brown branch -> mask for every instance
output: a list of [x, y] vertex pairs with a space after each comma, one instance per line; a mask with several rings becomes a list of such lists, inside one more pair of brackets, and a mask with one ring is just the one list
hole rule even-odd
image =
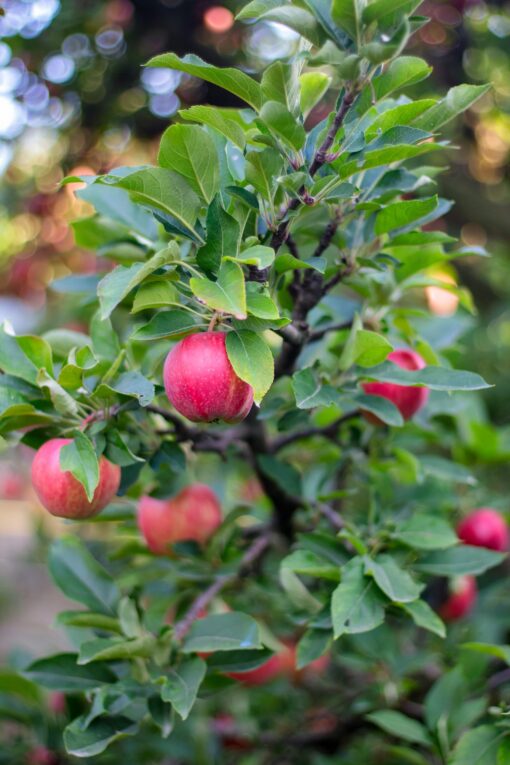
[[329, 223], [326, 228], [312, 257], [320, 257], [327, 249], [331, 243], [337, 231], [342, 218], [341, 212], [339, 208], [336, 207], [333, 218]]
[[194, 623], [200, 616], [201, 612], [208, 607], [215, 597], [227, 586], [246, 576], [251, 570], [255, 563], [259, 561], [267, 550], [270, 544], [270, 531], [266, 531], [258, 537], [254, 541], [246, 551], [241, 559], [238, 569], [234, 572], [227, 574], [221, 575], [203, 592], [195, 599], [182, 619], [176, 623], [174, 633], [177, 640], [182, 640], [189, 631]]
[[327, 504], [320, 502], [316, 502], [312, 505], [328, 520], [335, 530], [340, 531], [346, 526], [341, 515]]
[[303, 430], [294, 432], [276, 439], [270, 446], [270, 450], [274, 453], [297, 441], [306, 439], [315, 436], [321, 436], [325, 438], [334, 439], [339, 427], [346, 422], [359, 416], [359, 411], [355, 410], [341, 416], [328, 426], [312, 426]]
[[346, 90], [339, 108], [324, 140], [316, 153], [310, 169], [310, 175], [313, 177], [318, 170], [328, 161], [328, 154], [333, 144], [339, 130], [342, 125], [344, 120], [356, 97], [358, 92], [356, 86], [351, 90]]

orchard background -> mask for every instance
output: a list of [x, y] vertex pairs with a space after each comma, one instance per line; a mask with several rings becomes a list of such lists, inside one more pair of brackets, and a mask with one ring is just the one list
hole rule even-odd
[[256, 0], [250, 3], [111, 0], [91, 3], [9, 0], [0, 18], [0, 161], [2, 172], [0, 387], [1, 414], [0, 763], [43, 765], [74, 763], [285, 763], [501, 765], [510, 764], [508, 561], [508, 290], [509, 8], [503, 3], [396, 0]]

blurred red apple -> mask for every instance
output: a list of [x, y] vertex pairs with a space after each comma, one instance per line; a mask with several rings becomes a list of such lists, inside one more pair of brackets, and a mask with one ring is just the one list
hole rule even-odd
[[296, 645], [290, 642], [286, 642], [280, 651], [276, 653], [260, 666], [255, 669], [244, 672], [227, 673], [229, 677], [236, 679], [247, 685], [254, 686], [262, 685], [280, 676], [285, 676], [295, 681], [323, 674], [329, 664], [330, 659], [328, 655], [321, 656], [301, 670], [297, 670], [296, 665]]
[[70, 472], [62, 470], [60, 466], [60, 454], [62, 447], [71, 442], [71, 439], [51, 439], [38, 449], [32, 464], [32, 483], [35, 491], [41, 503], [52, 515], [64, 518], [81, 520], [98, 514], [113, 498], [116, 494], [120, 485], [121, 473], [120, 467], [101, 457], [99, 463], [99, 483], [94, 493], [93, 499], [89, 502], [84, 488]]
[[468, 615], [474, 606], [477, 596], [477, 588], [476, 579], [472, 576], [467, 575], [454, 578], [449, 585], [449, 597], [439, 610], [440, 615], [445, 621], [449, 622], [458, 620]]
[[[429, 391], [426, 387], [407, 386], [383, 382], [368, 382], [362, 384], [363, 390], [368, 394], [385, 398], [392, 402], [399, 410], [405, 420], [410, 419], [420, 409], [425, 405], [428, 399]], [[410, 349], [399, 349], [391, 352], [387, 357], [389, 361], [404, 369], [414, 371], [422, 369], [426, 366], [425, 362], [419, 354]], [[368, 412], [363, 412], [366, 419], [375, 424], [381, 424], [379, 418]]]
[[28, 753], [27, 761], [28, 765], [58, 765], [58, 759], [57, 755], [45, 747], [43, 746], [37, 746]]
[[174, 497], [170, 499], [161, 500], [144, 495], [139, 502], [138, 519], [140, 529], [150, 550], [156, 554], [168, 554], [170, 544], [181, 541], [193, 540], [201, 544], [205, 543], [221, 523], [222, 519], [221, 507], [215, 493], [206, 485], [197, 483], [187, 487]]
[[178, 343], [169, 353], [165, 362], [163, 374], [165, 389], [170, 402], [176, 410], [188, 419], [195, 422], [209, 422], [220, 420], [230, 423], [241, 422], [248, 414], [253, 404], [253, 391], [250, 385], [243, 381], [236, 375], [227, 355], [224, 332], [207, 332], [189, 336]]
[[507, 551], [509, 543], [509, 534], [507, 525], [500, 513], [493, 509], [488, 507], [484, 507], [474, 511], [461, 521], [457, 529], [457, 534], [462, 541], [469, 545], [478, 546], [487, 548], [498, 551]]

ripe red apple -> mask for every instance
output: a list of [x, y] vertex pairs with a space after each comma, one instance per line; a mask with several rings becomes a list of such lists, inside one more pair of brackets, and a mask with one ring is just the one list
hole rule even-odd
[[205, 543], [221, 523], [222, 515], [220, 504], [214, 492], [206, 485], [197, 483], [185, 488], [173, 498], [164, 500], [143, 496], [139, 503], [138, 520], [140, 529], [150, 550], [156, 554], [168, 554], [169, 545], [180, 541], [193, 540], [201, 544]]
[[25, 481], [23, 477], [20, 473], [14, 472], [10, 466], [5, 466], [0, 473], [0, 499], [7, 500], [18, 500], [23, 498], [25, 490]]
[[509, 534], [507, 525], [503, 517], [494, 509], [488, 507], [484, 507], [474, 511], [461, 521], [457, 529], [457, 534], [461, 540], [470, 545], [483, 547], [498, 551], [507, 551], [509, 544]]
[[477, 596], [477, 587], [476, 580], [473, 576], [465, 575], [456, 578], [450, 582], [449, 589], [449, 597], [439, 610], [440, 615], [445, 621], [449, 622], [458, 620], [469, 614], [475, 603]]
[[172, 405], [189, 420], [196, 422], [209, 422], [220, 420], [230, 423], [241, 422], [248, 414], [253, 404], [253, 391], [250, 385], [243, 381], [236, 375], [227, 355], [225, 340], [226, 334], [219, 332], [207, 332], [188, 336], [177, 344], [169, 353], [165, 362], [163, 376], [166, 393]]
[[94, 493], [93, 499], [89, 502], [84, 488], [70, 472], [62, 470], [60, 466], [60, 452], [62, 447], [71, 442], [71, 439], [50, 439], [37, 452], [32, 464], [32, 484], [41, 503], [52, 515], [59, 517], [78, 520], [91, 517], [99, 513], [113, 498], [116, 494], [120, 485], [121, 473], [120, 467], [101, 457], [99, 463], [99, 483]]
[[57, 765], [58, 761], [57, 755], [45, 747], [43, 746], [37, 746], [28, 753], [27, 761], [28, 765]]
[[255, 686], [262, 685], [280, 676], [285, 676], [294, 681], [298, 681], [305, 677], [310, 677], [323, 674], [329, 664], [330, 659], [328, 655], [321, 656], [301, 670], [297, 670], [296, 665], [296, 645], [291, 642], [286, 642], [280, 651], [276, 653], [260, 666], [252, 670], [241, 672], [227, 673], [229, 677], [236, 679], [245, 684], [251, 686]]
[[[426, 387], [407, 386], [384, 382], [369, 382], [362, 384], [363, 390], [370, 395], [380, 396], [389, 400], [398, 408], [405, 420], [409, 419], [420, 409], [425, 405], [428, 399], [429, 391]], [[391, 352], [388, 356], [388, 360], [402, 368], [413, 371], [422, 369], [426, 366], [425, 362], [419, 354], [409, 349], [399, 349]], [[381, 420], [371, 413], [364, 412], [366, 419], [375, 424], [380, 424]]]

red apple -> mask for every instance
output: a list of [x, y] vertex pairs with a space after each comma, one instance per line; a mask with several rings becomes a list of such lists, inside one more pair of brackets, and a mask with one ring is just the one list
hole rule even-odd
[[48, 705], [51, 712], [56, 715], [61, 715], [65, 713], [66, 709], [66, 695], [62, 692], [54, 692], [50, 694], [48, 701]]
[[243, 672], [228, 673], [229, 677], [240, 681], [247, 685], [253, 686], [262, 685], [280, 676], [285, 676], [294, 681], [300, 681], [303, 677], [308, 678], [314, 676], [323, 674], [329, 664], [330, 659], [328, 655], [321, 656], [301, 670], [297, 670], [296, 665], [296, 645], [288, 641], [277, 654], [276, 653], [260, 666], [255, 669]]
[[162, 500], [143, 495], [139, 503], [138, 521], [140, 529], [151, 551], [160, 555], [168, 553], [169, 545], [180, 541], [193, 540], [201, 544], [205, 543], [221, 523], [222, 515], [220, 504], [214, 492], [206, 485], [197, 483], [187, 487], [174, 497], [166, 500]]
[[45, 747], [43, 746], [37, 746], [28, 753], [27, 761], [29, 765], [57, 765], [58, 761], [57, 755]]
[[220, 713], [213, 718], [212, 725], [214, 733], [220, 738], [224, 748], [231, 750], [248, 750], [252, 748], [252, 745], [248, 739], [242, 736], [238, 731], [238, 727], [235, 720], [231, 715], [224, 713]]
[[163, 378], [167, 395], [174, 408], [188, 419], [195, 422], [209, 422], [220, 420], [230, 423], [241, 422], [248, 414], [253, 404], [253, 391], [250, 385], [240, 379], [236, 374], [228, 358], [225, 342], [226, 334], [219, 332], [208, 332], [188, 336], [172, 348], [165, 361]]
[[[370, 382], [361, 384], [366, 394], [383, 397], [391, 401], [399, 410], [405, 420], [409, 419], [420, 409], [425, 405], [428, 399], [429, 391], [426, 387], [407, 386], [384, 382]], [[388, 360], [402, 368], [413, 371], [422, 369], [426, 366], [425, 362], [419, 354], [409, 349], [399, 349], [391, 352], [388, 356]], [[380, 420], [373, 414], [366, 412], [364, 417], [374, 424], [380, 424]]]
[[113, 498], [116, 494], [120, 485], [121, 473], [120, 467], [101, 457], [99, 463], [99, 483], [94, 493], [93, 499], [89, 502], [84, 488], [70, 472], [62, 470], [60, 466], [60, 452], [62, 447], [71, 442], [71, 439], [51, 439], [38, 449], [32, 464], [32, 484], [41, 503], [52, 515], [59, 517], [78, 520], [91, 517], [99, 513]]
[[484, 507], [474, 511], [461, 521], [457, 529], [457, 534], [462, 541], [470, 545], [483, 547], [498, 551], [507, 551], [509, 543], [509, 534], [507, 525], [503, 517], [494, 509], [488, 507]]
[[8, 465], [0, 473], [0, 499], [7, 500], [18, 500], [23, 498], [25, 489], [25, 481], [22, 475], [13, 471]]
[[468, 615], [474, 606], [477, 596], [477, 587], [476, 580], [473, 576], [465, 575], [456, 578], [450, 582], [449, 589], [450, 595], [439, 611], [440, 615], [445, 621], [449, 622], [458, 620]]

